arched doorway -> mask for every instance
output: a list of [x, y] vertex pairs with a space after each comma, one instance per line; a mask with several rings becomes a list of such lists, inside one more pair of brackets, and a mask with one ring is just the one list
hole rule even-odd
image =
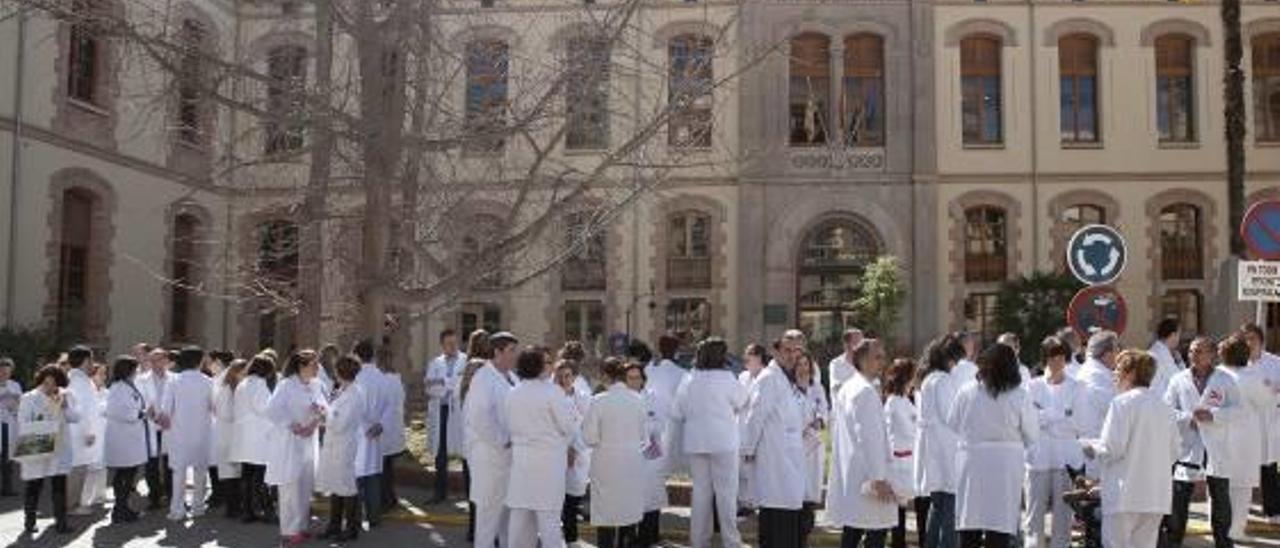
[[841, 335], [847, 328], [858, 326], [858, 320], [854, 305], [860, 293], [860, 280], [866, 268], [882, 251], [882, 245], [876, 233], [865, 222], [849, 217], [839, 217], [823, 221], [810, 230], [803, 239], [798, 259], [797, 280], [797, 316], [799, 328], [808, 336], [810, 349], [822, 363], [842, 351]]

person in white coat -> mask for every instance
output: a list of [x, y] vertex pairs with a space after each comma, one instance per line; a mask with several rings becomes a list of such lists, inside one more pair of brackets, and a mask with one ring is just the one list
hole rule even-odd
[[21, 385], [12, 378], [15, 367], [13, 360], [7, 357], [0, 357], [0, 497], [8, 497], [15, 496], [14, 479], [15, 470], [13, 458], [13, 453], [17, 436], [17, 412], [22, 393]]
[[875, 384], [886, 364], [885, 350], [877, 339], [864, 339], [855, 351], [853, 364], [858, 373], [842, 385], [833, 402], [832, 441], [832, 468], [829, 475], [826, 501], [827, 521], [842, 530], [842, 546], [879, 548], [884, 547], [887, 533], [896, 524], [898, 500], [891, 483], [891, 468], [892, 454], [890, 449], [883, 401]]
[[780, 343], [778, 356], [760, 374], [751, 387], [746, 413], [746, 434], [742, 442], [744, 461], [753, 464], [751, 483], [755, 489], [755, 499], [759, 509], [759, 543], [762, 548], [783, 548], [791, 546], [801, 537], [802, 515], [805, 491], [805, 476], [803, 434], [805, 426], [802, 396], [789, 377], [803, 354], [803, 339], [794, 331], [787, 331]]
[[[1277, 468], [1277, 463], [1280, 459], [1280, 405], [1273, 405], [1269, 411], [1261, 416], [1266, 440], [1266, 452], [1260, 472], [1260, 486], [1262, 502], [1262, 512], [1272, 524], [1280, 523], [1280, 472]], [[1265, 336], [1261, 327], [1253, 323], [1246, 323], [1239, 329], [1250, 350], [1250, 358], [1249, 369], [1258, 371], [1267, 387], [1280, 404], [1280, 357], [1265, 350]]]
[[[650, 407], [654, 429], [658, 435], [655, 439], [657, 446], [661, 448], [653, 465], [664, 482], [672, 471], [671, 453], [675, 445], [669, 438], [669, 424], [673, 402], [677, 391], [688, 372], [674, 361], [680, 346], [679, 340], [668, 335], [660, 338], [658, 342], [659, 357], [656, 363], [646, 365], [643, 372], [646, 379], [645, 387], [652, 393]], [[641, 527], [641, 536], [656, 541], [659, 534], [658, 525], [653, 514], [649, 514]]]
[[1230, 375], [1214, 365], [1218, 354], [1213, 341], [1206, 337], [1199, 337], [1191, 342], [1189, 357], [1190, 367], [1174, 376], [1164, 396], [1165, 403], [1173, 409], [1180, 434], [1181, 446], [1173, 477], [1173, 501], [1164, 528], [1168, 546], [1175, 548], [1182, 546], [1188, 519], [1188, 511], [1196, 483], [1206, 482], [1210, 505], [1210, 521], [1215, 547], [1220, 548], [1233, 546], [1229, 533], [1232, 512], [1230, 500], [1230, 448], [1226, 433], [1235, 409], [1242, 405], [1240, 393]]
[[963, 345], [952, 335], [945, 335], [930, 342], [924, 350], [924, 368], [917, 397], [918, 417], [918, 433], [916, 438], [914, 479], [916, 492], [929, 498], [923, 546], [946, 548], [955, 548], [955, 458], [958, 451], [959, 437], [946, 421], [956, 392], [956, 385], [949, 372], [964, 354]]
[[[462, 412], [456, 395], [462, 375], [469, 357], [460, 351], [458, 336], [455, 330], [447, 328], [438, 335], [443, 352], [428, 364], [425, 375], [426, 404], [430, 451], [434, 456], [436, 470], [448, 470], [448, 458], [454, 454], [460, 454], [462, 433], [461, 426]], [[436, 474], [435, 479], [433, 502], [438, 503], [446, 500], [448, 493], [448, 474]]]
[[[739, 381], [750, 393], [755, 382], [770, 359], [762, 345], [753, 343], [748, 345], [744, 352], [745, 360], [743, 369], [738, 376]], [[754, 462], [744, 462], [740, 463], [738, 503], [740, 510], [756, 508], [756, 504], [753, 490]], [[740, 435], [745, 439], [747, 432], [746, 413], [740, 419]]]
[[394, 368], [390, 359], [378, 362], [384, 376], [384, 394], [388, 400], [389, 423], [384, 426], [383, 434], [380, 438], [380, 446], [383, 459], [380, 492], [383, 512], [399, 504], [399, 498], [396, 489], [395, 462], [406, 450], [405, 415], [405, 387], [401, 376]]
[[509, 479], [512, 460], [510, 431], [507, 421], [506, 400], [514, 385], [509, 373], [514, 367], [519, 354], [518, 339], [510, 333], [498, 332], [489, 337], [489, 344], [493, 354], [493, 360], [477, 370], [471, 380], [463, 407], [467, 457], [471, 477], [469, 498], [475, 505], [475, 546], [490, 546], [497, 540], [500, 546], [506, 547], [509, 521], [506, 505]]
[[625, 384], [627, 367], [621, 359], [611, 357], [604, 360], [602, 370], [609, 384], [607, 390], [594, 396], [583, 421], [583, 439], [592, 450], [589, 476], [591, 486], [590, 519], [597, 532], [596, 544], [602, 548], [612, 548], [630, 546], [636, 534], [636, 527], [644, 512], [644, 498], [638, 495], [645, 489], [645, 476], [636, 472], [645, 466], [643, 450], [648, 442], [647, 416], [642, 397]]
[[383, 500], [381, 496], [383, 467], [382, 438], [393, 424], [392, 396], [389, 392], [385, 377], [375, 361], [376, 351], [372, 341], [365, 339], [356, 344], [353, 352], [363, 364], [355, 382], [361, 386], [367, 398], [364, 419], [365, 436], [360, 439], [355, 465], [361, 501], [365, 516], [371, 528], [377, 526], [380, 522]]
[[979, 370], [976, 381], [959, 389], [947, 421], [961, 439], [957, 462], [957, 530], [961, 547], [981, 546], [996, 547], [1011, 546], [1015, 535], [1018, 531], [1026, 449], [1038, 440], [1038, 419], [1027, 391], [1022, 387], [1017, 358], [1013, 350], [1005, 345], [997, 344], [986, 348], [978, 358]]
[[111, 513], [111, 523], [124, 523], [136, 521], [140, 514], [130, 508], [129, 502], [135, 491], [135, 479], [139, 467], [144, 466], [154, 448], [146, 415], [147, 405], [143, 395], [134, 382], [139, 365], [137, 360], [129, 356], [120, 356], [113, 365], [104, 416], [104, 464], [111, 473], [114, 498], [114, 506]]
[[1155, 376], [1151, 382], [1150, 391], [1162, 397], [1167, 390], [1169, 383], [1174, 375], [1185, 368], [1178, 350], [1181, 334], [1179, 322], [1174, 318], [1165, 318], [1158, 323], [1155, 333], [1155, 337], [1148, 351], [1156, 360], [1157, 368]]
[[162, 501], [168, 497], [171, 490], [169, 469], [168, 446], [166, 438], [168, 421], [161, 409], [161, 404], [175, 376], [168, 371], [172, 364], [169, 352], [162, 348], [153, 348], [147, 356], [145, 365], [148, 370], [137, 379], [137, 386], [143, 393], [148, 405], [148, 418], [151, 434], [154, 438], [153, 448], [146, 466], [145, 472], [149, 503], [147, 510], [154, 511], [162, 509]]
[[645, 457], [643, 472], [645, 476], [643, 493], [644, 499], [644, 514], [636, 529], [635, 543], [641, 546], [657, 545], [660, 541], [660, 519], [661, 511], [669, 502], [666, 488], [667, 470], [666, 447], [663, 445], [669, 420], [663, 412], [664, 406], [658, 403], [659, 397], [654, 391], [647, 389], [647, 379], [645, 375], [645, 366], [637, 361], [629, 361], [626, 365], [625, 384], [632, 390], [641, 395], [645, 405], [647, 438], [643, 453]]
[[269, 454], [269, 444], [263, 443], [264, 439], [274, 439], [281, 435], [267, 415], [268, 404], [271, 396], [270, 384], [274, 384], [275, 374], [274, 360], [264, 355], [257, 355], [250, 360], [244, 377], [237, 385], [232, 399], [235, 411], [230, 457], [232, 461], [239, 464], [241, 469], [241, 521], [248, 524], [257, 521], [275, 521], [276, 512], [265, 481], [265, 475]]
[[33, 381], [34, 388], [21, 397], [18, 412], [18, 429], [21, 436], [26, 436], [39, 430], [56, 438], [53, 453], [44, 453], [24, 458], [21, 450], [17, 454], [24, 484], [24, 531], [29, 534], [36, 533], [36, 515], [40, 494], [46, 478], [51, 482], [52, 508], [55, 519], [55, 531], [60, 534], [71, 533], [67, 518], [67, 475], [72, 467], [72, 454], [70, 426], [80, 420], [74, 394], [67, 390], [68, 378], [58, 365], [46, 365], [37, 372]]
[[[855, 376], [856, 370], [853, 366], [853, 353], [864, 337], [863, 331], [855, 328], [850, 328], [845, 331], [842, 337], [843, 352], [828, 363], [828, 372], [830, 380], [830, 389], [833, 396], [838, 393], [841, 385]], [[816, 376], [821, 383], [820, 376]]]
[[1088, 404], [1086, 390], [1065, 372], [1070, 350], [1058, 337], [1050, 336], [1041, 343], [1041, 357], [1045, 367], [1043, 375], [1032, 380], [1027, 387], [1030, 399], [1038, 417], [1039, 439], [1027, 453], [1027, 484], [1026, 493], [1027, 513], [1024, 526], [1028, 547], [1044, 546], [1045, 537], [1045, 516], [1051, 513], [1053, 527], [1047, 543], [1052, 548], [1066, 548], [1069, 542], [1073, 513], [1062, 496], [1073, 487], [1067, 468], [1080, 469], [1084, 462], [1079, 442], [1084, 432], [1080, 411]]
[[[1111, 402], [1116, 393], [1114, 373], [1115, 359], [1121, 349], [1117, 333], [1103, 330], [1096, 333], [1090, 337], [1086, 347], [1086, 361], [1077, 374], [1076, 379], [1086, 394], [1087, 405], [1078, 411], [1083, 429], [1082, 435], [1088, 438], [1095, 439], [1101, 436], [1101, 429]], [[1087, 477], [1097, 479], [1096, 471], [1086, 464]]]
[[563, 548], [565, 544], [559, 520], [564, 501], [568, 451], [574, 425], [572, 408], [561, 392], [550, 380], [552, 370], [542, 350], [530, 348], [521, 352], [517, 360], [515, 372], [519, 380], [506, 399], [506, 414], [511, 436], [512, 466], [507, 487], [506, 504], [510, 511], [508, 539], [512, 548], [532, 548], [539, 545], [545, 548]]
[[[211, 450], [212, 424], [214, 409], [213, 382], [199, 370], [206, 356], [202, 348], [189, 346], [182, 349], [178, 358], [176, 376], [162, 400], [161, 411], [168, 419], [169, 458], [171, 466], [171, 490], [168, 520], [179, 521], [186, 519], [188, 507], [193, 517], [200, 517], [206, 510], [205, 499]], [[185, 499], [187, 472], [190, 471], [196, 489], [189, 505]]]
[[794, 370], [795, 384], [803, 394], [802, 411], [805, 421], [803, 440], [805, 451], [805, 487], [804, 504], [801, 517], [801, 545], [807, 545], [807, 539], [815, 526], [816, 509], [823, 501], [823, 487], [825, 483], [826, 455], [822, 433], [827, 427], [830, 409], [824, 388], [812, 375], [816, 368], [811, 356], [805, 353], [798, 359]]
[[1266, 423], [1264, 417], [1276, 408], [1275, 399], [1260, 369], [1249, 367], [1249, 348], [1243, 337], [1239, 334], [1230, 336], [1219, 345], [1220, 368], [1231, 376], [1241, 396], [1241, 404], [1233, 417], [1228, 433], [1228, 445], [1231, 449], [1230, 491], [1232, 512], [1232, 524], [1229, 535], [1236, 542], [1245, 540], [1245, 531], [1254, 489], [1259, 487], [1261, 466], [1266, 457], [1268, 434], [1265, 429]]
[[360, 369], [360, 363], [354, 356], [344, 356], [337, 359], [334, 368], [338, 382], [332, 394], [325, 416], [325, 434], [318, 454], [315, 488], [317, 492], [329, 498], [329, 521], [321, 538], [341, 542], [358, 539], [361, 526], [359, 513], [360, 507], [356, 497], [358, 493], [354, 466], [359, 438], [365, 434], [361, 428], [363, 414], [367, 404], [363, 390], [355, 381]]
[[1171, 470], [1178, 453], [1178, 436], [1172, 409], [1148, 389], [1158, 369], [1152, 354], [1137, 350], [1125, 350], [1117, 358], [1116, 374], [1119, 394], [1110, 405], [1100, 438], [1082, 442], [1085, 456], [1100, 462], [1103, 536], [1104, 547], [1113, 548], [1157, 547], [1161, 520], [1171, 506]]
[[265, 479], [267, 484], [277, 486], [279, 495], [279, 525], [283, 545], [295, 546], [305, 542], [307, 529], [310, 519], [310, 508], [315, 478], [315, 467], [318, 450], [318, 429], [323, 424], [328, 408], [320, 382], [316, 379], [319, 368], [318, 358], [314, 351], [302, 350], [290, 356], [284, 370], [282, 379], [268, 402], [267, 415], [276, 427], [276, 438], [270, 449]]
[[591, 453], [582, 432], [582, 425], [591, 403], [592, 396], [579, 392], [574, 385], [577, 377], [577, 365], [562, 359], [556, 366], [555, 375], [555, 383], [561, 390], [572, 411], [573, 431], [570, 441], [564, 502], [561, 513], [561, 528], [566, 543], [574, 543], [579, 541], [579, 519], [583, 500], [587, 493], [590, 469]]
[[[75, 346], [68, 353], [68, 388], [74, 395], [73, 399], [77, 407], [76, 412], [81, 419], [69, 427], [72, 443], [72, 469], [66, 478], [72, 515], [83, 516], [91, 514], [93, 510], [82, 503], [87, 485], [101, 480], [101, 469], [100, 465], [102, 440], [100, 434], [102, 417], [98, 404], [97, 391], [92, 378], [95, 366], [90, 348], [83, 346]], [[94, 490], [89, 489], [91, 497]]]
[[968, 384], [976, 381], [976, 377], [979, 369], [976, 361], [978, 354], [979, 335], [962, 331], [953, 335], [963, 351], [963, 355], [956, 363], [950, 372], [956, 390], [958, 391]]
[[926, 499], [916, 497], [914, 483], [914, 450], [918, 428], [918, 410], [912, 399], [912, 393], [917, 366], [912, 359], [898, 358], [885, 371], [881, 385], [881, 392], [884, 403], [889, 443], [892, 456], [890, 483], [897, 497], [898, 507], [897, 523], [892, 532], [891, 545], [895, 548], [906, 547], [907, 513], [909, 509], [915, 513], [917, 531], [920, 535], [920, 542], [924, 541], [927, 512]]
[[[726, 548], [735, 548], [742, 543], [736, 522], [736, 505], [741, 443], [738, 428], [739, 415], [745, 411], [749, 394], [728, 369], [727, 346], [723, 339], [710, 337], [699, 344], [692, 374], [683, 381], [678, 390], [671, 411], [673, 435], [681, 436], [680, 447], [689, 462], [692, 478], [692, 488], [690, 540], [694, 548], [709, 547], [713, 531], [713, 520], [717, 520], [721, 528], [721, 541]], [[714, 496], [716, 515], [712, 517], [712, 500]]]
[[88, 512], [94, 507], [105, 503], [108, 477], [107, 469], [104, 463], [105, 429], [105, 420], [103, 413], [105, 409], [107, 394], [106, 386], [107, 382], [108, 365], [96, 361], [91, 368], [90, 378], [93, 385], [93, 404], [88, 411], [95, 417], [90, 433], [96, 439], [85, 475], [85, 480], [80, 494], [79, 508]]

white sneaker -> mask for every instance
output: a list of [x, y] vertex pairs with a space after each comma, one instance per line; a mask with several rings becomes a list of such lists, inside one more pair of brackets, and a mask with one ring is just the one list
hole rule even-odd
[[180, 513], [169, 513], [167, 517], [168, 520], [178, 522], [185, 521], [187, 515]]

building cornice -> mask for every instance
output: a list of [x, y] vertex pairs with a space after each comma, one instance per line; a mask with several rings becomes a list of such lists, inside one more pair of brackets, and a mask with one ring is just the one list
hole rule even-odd
[[[1037, 173], [1035, 176], [1038, 183], [1065, 183], [1098, 182], [1140, 184], [1158, 182], [1194, 182], [1198, 183], [1223, 181], [1226, 177], [1225, 171], [1205, 171], [1201, 172], [1083, 172]], [[1033, 176], [1028, 172], [1011, 173], [938, 174], [929, 179], [940, 184], [1028, 184]], [[1247, 172], [1246, 177], [1251, 181], [1267, 181], [1280, 180], [1280, 171], [1266, 170]]]

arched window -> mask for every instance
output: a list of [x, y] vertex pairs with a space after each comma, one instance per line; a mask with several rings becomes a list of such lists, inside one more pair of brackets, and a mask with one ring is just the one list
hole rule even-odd
[[1201, 210], [1193, 204], [1179, 203], [1168, 206], [1161, 210], [1159, 219], [1161, 270], [1162, 280], [1185, 280], [1202, 279], [1204, 271], [1203, 264]]
[[201, 22], [191, 19], [184, 19], [181, 26], [179, 39], [181, 51], [176, 77], [176, 93], [177, 97], [176, 120], [178, 137], [182, 143], [198, 145], [203, 142], [203, 97], [205, 93], [205, 72], [203, 58], [207, 36], [207, 30]]
[[668, 217], [667, 287], [671, 289], [707, 289], [711, 287], [711, 218], [708, 214], [697, 211], [682, 211]]
[[60, 340], [83, 340], [87, 338], [92, 313], [91, 305], [98, 296], [92, 294], [93, 287], [90, 282], [93, 276], [106, 275], [101, 272], [94, 272], [95, 265], [91, 259], [94, 247], [93, 234], [93, 216], [99, 201], [93, 193], [78, 187], [63, 191], [61, 209], [61, 229], [59, 247], [59, 257], [56, 330]]
[[1000, 38], [990, 35], [976, 35], [963, 38], [960, 42], [962, 91], [962, 122], [963, 142], [967, 145], [991, 145], [1003, 143], [1002, 94], [1002, 43]]
[[830, 38], [823, 34], [810, 32], [797, 35], [791, 39], [789, 90], [790, 112], [789, 141], [792, 146], [814, 146], [826, 144], [828, 140], [831, 85], [831, 71]]
[[465, 62], [466, 76], [466, 91], [464, 120], [466, 132], [467, 150], [471, 152], [500, 152], [504, 146], [505, 119], [508, 99], [509, 46], [500, 40], [476, 40], [466, 46]]
[[1260, 142], [1280, 142], [1280, 31], [1254, 37], [1252, 44], [1252, 65], [1256, 139]]
[[714, 86], [713, 67], [714, 45], [710, 37], [694, 34], [686, 34], [673, 37], [668, 46], [669, 64], [668, 87], [668, 98], [672, 112], [668, 122], [668, 142], [670, 146], [679, 147], [708, 148], [712, 143], [713, 90]]
[[860, 293], [861, 278], [866, 268], [880, 253], [880, 246], [874, 233], [862, 224], [846, 219], [836, 219], [822, 223], [809, 232], [802, 244], [798, 275], [797, 316], [800, 327], [812, 341], [824, 348], [837, 346], [845, 329], [858, 324], [854, 304]]
[[872, 34], [864, 33], [845, 37], [844, 42], [844, 67], [843, 86], [844, 92], [841, 113], [844, 142], [847, 146], [857, 146], [876, 147], [884, 145], [885, 129], [884, 51], [882, 37]]
[[1088, 34], [1073, 34], [1060, 38], [1058, 46], [1060, 78], [1060, 134], [1063, 143], [1093, 143], [1099, 141], [1098, 84], [1098, 38]]
[[1157, 91], [1157, 116], [1160, 142], [1194, 142], [1197, 138], [1196, 132], [1194, 100], [1194, 64], [1195, 38], [1184, 34], [1169, 34], [1157, 38], [1154, 43], [1156, 59]]
[[68, 52], [67, 93], [70, 98], [86, 103], [100, 106], [102, 77], [104, 71], [105, 55], [100, 18], [103, 12], [102, 0], [73, 0], [71, 4], [70, 46]]
[[977, 206], [965, 210], [965, 245], [964, 266], [966, 282], [997, 282], [1005, 280], [1008, 276], [1008, 237], [1007, 214], [1004, 209], [994, 206]]
[[195, 215], [188, 213], [176, 215], [173, 221], [170, 275], [171, 279], [169, 327], [168, 340], [175, 342], [193, 342], [194, 312], [195, 289], [200, 283], [198, 241], [201, 230], [201, 222]]
[[609, 139], [609, 93], [611, 65], [610, 55], [611, 47], [607, 38], [598, 36], [586, 36], [570, 41], [567, 47], [567, 81], [572, 84], [565, 86], [566, 118], [565, 148], [573, 150], [603, 149], [607, 147]]
[[569, 258], [564, 263], [561, 269], [562, 289], [570, 291], [593, 290], [606, 290], [606, 229], [595, 217], [594, 212], [573, 212], [566, 218], [565, 247], [570, 253]]
[[306, 103], [305, 93], [307, 73], [307, 50], [301, 46], [287, 45], [274, 48], [268, 54], [267, 114], [269, 118], [265, 125], [265, 153], [278, 154], [300, 150], [304, 146]]

